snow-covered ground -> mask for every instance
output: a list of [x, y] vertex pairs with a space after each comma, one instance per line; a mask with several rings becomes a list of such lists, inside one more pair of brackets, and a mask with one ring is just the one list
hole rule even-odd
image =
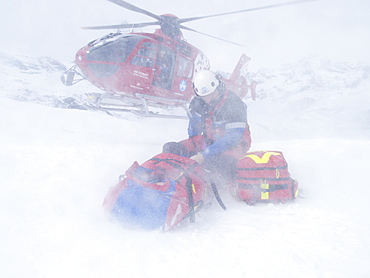
[[[141, 119], [129, 114], [124, 120], [101, 113], [56, 108], [36, 103], [45, 102], [45, 94], [53, 95], [53, 99], [72, 94], [52, 78], [60, 75], [62, 69], [33, 69], [33, 75], [26, 68], [14, 70], [3, 56], [0, 88], [0, 172], [0, 277], [277, 277], [369, 277], [370, 269], [370, 205], [369, 201], [370, 189], [368, 177], [370, 150], [369, 76], [364, 68], [346, 68], [346, 74], [328, 67], [312, 68], [323, 79], [320, 85], [310, 72], [300, 70], [299, 65], [290, 68], [290, 76], [283, 70], [275, 72], [262, 71], [254, 75], [261, 81], [258, 101], [246, 100], [249, 108], [249, 118], [253, 139], [252, 150], [282, 150], [288, 162], [291, 175], [298, 180], [304, 196], [292, 203], [249, 206], [232, 198], [227, 192], [220, 191], [228, 210], [224, 211], [216, 204], [200, 212], [195, 223], [168, 232], [132, 230], [110, 222], [102, 210], [102, 202], [109, 187], [116, 184], [119, 176], [136, 160], [141, 163], [161, 151], [164, 142], [186, 138], [187, 120]], [[355, 79], [360, 81], [349, 86], [342, 80], [346, 77]], [[83, 92], [81, 84], [73, 89]], [[336, 78], [338, 82], [325, 88]]]

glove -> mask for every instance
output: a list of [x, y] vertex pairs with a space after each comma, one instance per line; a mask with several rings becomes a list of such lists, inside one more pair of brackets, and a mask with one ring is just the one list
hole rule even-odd
[[194, 160], [199, 164], [201, 164], [205, 162], [203, 155], [200, 153], [197, 154], [189, 158], [193, 160]]

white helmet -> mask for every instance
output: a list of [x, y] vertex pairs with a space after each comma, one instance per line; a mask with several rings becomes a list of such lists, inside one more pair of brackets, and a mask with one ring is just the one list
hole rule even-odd
[[205, 96], [210, 94], [213, 93], [220, 84], [220, 82], [218, 78], [217, 80], [216, 74], [211, 71], [207, 70], [202, 70], [204, 71], [199, 72], [196, 76], [193, 83], [194, 87], [195, 93], [200, 96]]

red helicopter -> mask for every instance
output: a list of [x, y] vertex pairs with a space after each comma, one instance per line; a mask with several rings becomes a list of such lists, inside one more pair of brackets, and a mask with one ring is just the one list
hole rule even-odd
[[[157, 20], [152, 22], [104, 26], [84, 27], [84, 29], [94, 30], [107, 29], [130, 29], [156, 25], [161, 27], [152, 33], [128, 32], [118, 31], [92, 41], [78, 51], [75, 57], [75, 64], [61, 76], [61, 80], [67, 87], [85, 79], [100, 89], [105, 93], [87, 93], [88, 108], [97, 109], [123, 111], [130, 111], [143, 116], [172, 117], [176, 116], [163, 114], [163, 112], [150, 111], [148, 107], [166, 109], [173, 107], [183, 107], [187, 112], [187, 106], [194, 94], [191, 80], [198, 71], [211, 68], [208, 58], [198, 49], [184, 40], [181, 29], [194, 32], [234, 44], [241, 45], [226, 40], [202, 33], [181, 24], [188, 22], [213, 17], [258, 10], [299, 3], [308, 1], [297, 1], [207, 16], [184, 18], [179, 18], [171, 14], [157, 15], [122, 0], [107, 0], [131, 11], [144, 14]], [[256, 82], [247, 82], [247, 68], [250, 58], [243, 53], [231, 75], [227, 79], [224, 75], [222, 78], [227, 88], [244, 98], [250, 89], [252, 99], [255, 99], [255, 92]]]

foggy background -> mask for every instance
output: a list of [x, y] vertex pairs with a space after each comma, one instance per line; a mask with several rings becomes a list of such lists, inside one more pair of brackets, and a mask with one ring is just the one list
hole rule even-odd
[[[321, 0], [276, 8], [200, 20], [183, 24], [198, 31], [246, 45], [245, 48], [233, 45], [184, 30], [184, 37], [191, 43], [203, 51], [210, 60], [212, 69], [217, 70], [231, 71], [242, 52], [251, 57], [250, 71], [264, 67], [272, 67], [291, 62], [295, 62], [304, 57], [321, 56], [340, 62], [356, 62], [370, 59], [370, 2], [366, 0]], [[59, 1], [37, 0], [33, 1], [11, 0], [2, 0], [0, 4], [0, 21], [2, 32], [0, 47], [0, 52], [40, 56], [48, 56], [66, 63], [73, 61], [76, 51], [94, 39], [116, 30], [90, 31], [81, 29], [80, 27], [124, 23], [149, 22], [155, 19], [124, 9], [106, 0], [71, 0]], [[226, 2], [209, 0], [203, 1], [189, 0], [181, 1], [165, 0], [159, 1], [137, 0], [131, 2], [135, 5], [158, 15], [168, 13], [174, 14], [180, 18], [215, 14], [287, 2], [283, 0], [235, 0]], [[143, 28], [142, 32], [152, 32], [154, 27]]]
[[[140, 118], [130, 114], [120, 119], [102, 113], [71, 109], [56, 109], [66, 97], [83, 98], [93, 85], [81, 82], [72, 87], [65, 87], [60, 81], [60, 75], [73, 60], [78, 49], [111, 31], [86, 31], [79, 27], [86, 26], [153, 21], [150, 17], [129, 11], [105, 0], [26, 1], [4, 0], [0, 2], [1, 37], [0, 41], [0, 156], [0, 277], [144, 277], [178, 278], [199, 277], [226, 277], [327, 278], [368, 277], [370, 270], [369, 202], [370, 188], [363, 179], [369, 167], [370, 147], [370, 69], [369, 65], [370, 35], [370, 2], [365, 0], [324, 0], [266, 10], [189, 22], [186, 26], [208, 34], [247, 45], [243, 48], [185, 31], [184, 37], [207, 55], [214, 70], [232, 71], [242, 52], [251, 57], [250, 70], [259, 82], [256, 101], [246, 99], [252, 136], [252, 150], [282, 150], [288, 162], [291, 176], [299, 182], [300, 198], [293, 203], [248, 206], [237, 200], [225, 189], [219, 190], [228, 211], [224, 211], [216, 204], [201, 211], [192, 225], [185, 225], [170, 233], [135, 231], [110, 222], [101, 207], [104, 196], [135, 160], [141, 163], [160, 152], [165, 142], [182, 140], [186, 137], [187, 121], [170, 119]], [[155, 14], [173, 13], [180, 18], [215, 14], [285, 2], [272, 0], [204, 1], [159, 1], [137, 0], [132, 3]], [[304, 57], [307, 62], [296, 62]]]

